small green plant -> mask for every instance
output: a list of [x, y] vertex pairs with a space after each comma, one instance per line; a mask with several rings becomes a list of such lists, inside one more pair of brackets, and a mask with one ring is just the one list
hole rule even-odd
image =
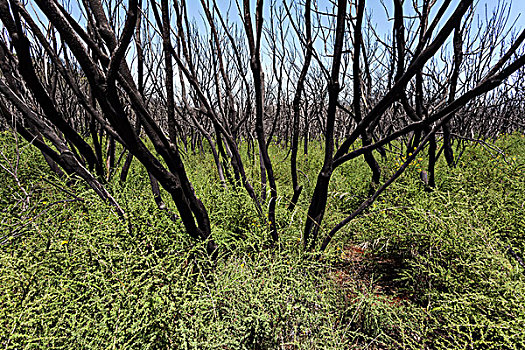
[[[126, 183], [118, 184], [118, 177], [107, 186], [129, 214], [126, 221], [120, 220], [92, 191], [74, 179], [60, 179], [49, 173], [42, 158], [30, 146], [21, 153], [20, 180], [31, 192], [31, 206], [20, 215], [11, 199], [17, 188], [11, 177], [2, 175], [2, 208], [0, 215], [0, 344], [7, 349], [29, 348], [246, 349], [422, 349], [476, 348], [517, 349], [525, 347], [525, 276], [519, 260], [525, 250], [525, 181], [519, 171], [523, 171], [525, 143], [520, 135], [510, 135], [496, 141], [507, 157], [492, 157], [482, 146], [469, 146], [457, 168], [450, 169], [440, 161], [437, 166], [437, 189], [425, 193], [418, 179], [418, 162], [387, 190], [369, 210], [346, 226], [322, 257], [303, 253], [300, 238], [308, 204], [303, 195], [293, 212], [287, 211], [287, 196], [279, 197], [276, 217], [281, 241], [273, 246], [268, 239], [268, 227], [265, 217], [257, 213], [253, 202], [242, 188], [220, 185], [210, 155], [187, 155], [200, 158], [198, 162], [189, 162], [191, 178], [209, 211], [219, 255], [212, 261], [203, 244], [192, 241], [184, 231], [180, 220], [171, 221], [153, 202], [145, 170], [134, 161]], [[334, 175], [323, 230], [339, 220], [367, 196], [368, 184], [358, 181], [369, 176], [367, 167], [357, 161], [343, 166]], [[323, 152], [312, 144], [310, 155], [298, 159], [306, 192], [310, 191]], [[286, 150], [271, 145], [270, 154], [276, 161], [275, 173], [284, 194], [290, 185]], [[395, 171], [397, 156], [388, 157], [381, 165], [384, 171]], [[1, 143], [9, 147], [13, 136], [2, 134]], [[163, 192], [169, 210], [176, 211], [173, 201]]]

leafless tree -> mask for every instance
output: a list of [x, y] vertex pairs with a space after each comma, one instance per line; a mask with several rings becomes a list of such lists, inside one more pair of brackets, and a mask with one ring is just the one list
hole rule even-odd
[[[435, 163], [441, 154], [454, 167], [466, 140], [496, 136], [498, 132], [523, 128], [523, 79], [525, 59], [522, 46], [525, 36], [508, 30], [509, 9], [500, 1], [494, 13], [475, 27], [474, 0], [447, 1], [413, 0], [411, 10], [404, 0], [393, 0], [392, 30], [388, 33], [377, 32], [364, 0], [341, 0], [328, 2], [325, 10], [316, 1], [292, 2], [266, 2], [233, 1], [227, 13], [219, 8], [217, 1], [200, 0], [202, 23], [198, 26], [188, 15], [188, 4], [185, 0], [127, 1], [82, 0], [79, 4], [78, 22], [59, 0], [33, 0], [42, 14], [41, 18], [17, 0], [0, 0], [0, 19], [4, 28], [0, 40], [0, 110], [4, 122], [41, 150], [53, 171], [79, 175], [124, 218], [125, 213], [105, 187], [124, 158], [119, 180], [125, 182], [133, 158], [146, 167], [157, 206], [165, 208], [159, 185], [168, 192], [189, 235], [206, 243], [210, 252], [215, 250], [208, 213], [193, 188], [184, 165], [184, 154], [204, 150], [203, 141], [209, 145], [221, 185], [248, 192], [260, 217], [268, 221], [272, 242], [279, 240], [275, 215], [278, 193], [273, 164], [268, 151], [273, 139], [282, 147], [290, 147], [291, 196], [289, 209], [296, 207], [302, 191], [297, 162], [301, 141], [305, 155], [312, 139], [323, 143], [324, 158], [306, 216], [303, 238], [304, 249], [324, 249], [339, 230], [373, 203], [422, 151], [428, 152], [427, 189], [435, 188]], [[318, 243], [327, 204], [331, 177], [339, 166], [362, 155], [372, 174], [369, 197]], [[376, 153], [385, 158], [386, 148], [399, 147], [407, 161], [393, 174], [381, 174]], [[246, 173], [241, 150], [244, 142], [260, 170], [260, 179], [254, 181]]]

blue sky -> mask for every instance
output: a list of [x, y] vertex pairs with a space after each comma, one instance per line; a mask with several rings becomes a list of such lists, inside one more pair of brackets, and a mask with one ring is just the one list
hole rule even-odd
[[[376, 27], [376, 31], [381, 35], [390, 35], [393, 23], [388, 18], [385, 12], [385, 7], [387, 8], [390, 18], [393, 14], [393, 0], [366, 0], [366, 10], [369, 15], [372, 15], [372, 21]], [[502, 0], [501, 3], [508, 5], [512, 3], [510, 13], [509, 26], [516, 20], [515, 24], [512, 29], [518, 32], [525, 27], [525, 0]], [[235, 0], [216, 0], [219, 7], [224, 16], [231, 22], [241, 23], [237, 7]], [[202, 14], [200, 0], [186, 0], [188, 8], [188, 14], [197, 24], [198, 30], [207, 31]], [[475, 16], [481, 21], [485, 20], [485, 9], [487, 10], [489, 17], [492, 12], [493, 8], [498, 4], [498, 0], [476, 0], [478, 4]], [[331, 0], [313, 0], [321, 11], [332, 12], [332, 7]], [[71, 0], [69, 3], [73, 16], [82, 21], [78, 8], [80, 0]], [[414, 12], [410, 10], [412, 4], [412, 0], [405, 0], [406, 15]], [[280, 5], [284, 0], [265, 0], [266, 10], [271, 2], [275, 2]], [[449, 13], [453, 11], [459, 0], [452, 0]], [[31, 0], [28, 4], [30, 11], [37, 7]], [[438, 3], [432, 13], [434, 15], [443, 0], [438, 0]], [[289, 4], [299, 2], [295, 0], [286, 0]], [[255, 7], [255, 0], [250, 0], [252, 4], [252, 11]], [[265, 13], [266, 21], [269, 16], [268, 9]], [[324, 46], [322, 42], [318, 41], [316, 45]], [[144, 7], [149, 1], [143, 0]], [[289, 36], [294, 37], [293, 29]], [[240, 4], [244, 0], [237, 0]], [[40, 14], [40, 11], [34, 10], [35, 12]], [[213, 0], [207, 0], [206, 1], [213, 2]], [[301, 4], [305, 1], [301, 0]]]
[[[367, 0], [365, 6], [367, 14], [371, 15], [372, 21], [378, 34], [383, 37], [391, 35], [392, 29], [393, 21], [388, 19], [393, 16], [393, 0]], [[525, 28], [525, 0], [503, 0], [500, 2], [508, 7], [512, 3], [510, 10], [510, 17], [507, 24], [508, 28], [514, 23], [514, 25], [511, 29], [518, 33], [521, 29]], [[485, 22], [486, 17], [490, 17], [499, 0], [474, 0], [477, 5], [473, 25], [476, 29], [478, 21]], [[239, 14], [235, 0], [217, 0], [217, 4], [223, 14], [231, 22], [241, 23]], [[187, 0], [189, 16], [195, 20], [199, 29], [203, 31], [207, 31], [205, 23], [201, 14], [201, 5], [199, 0]], [[313, 0], [312, 2], [317, 4], [320, 11], [333, 12], [332, 0]], [[323, 40], [317, 40], [315, 46], [318, 51], [323, 54], [331, 54], [330, 44], [325, 47]], [[440, 25], [445, 21], [454, 10], [460, 0], [453, 0]], [[405, 11], [405, 15], [415, 14], [412, 8], [413, 0], [404, 0]], [[431, 13], [433, 19], [443, 1], [438, 0]], [[277, 4], [281, 4], [283, 0], [265, 0], [265, 7], [268, 9], [270, 3], [276, 2]], [[295, 35], [292, 28], [291, 30], [289, 40], [295, 40]], [[269, 64], [268, 58], [263, 49], [263, 61]], [[252, 11], [254, 9], [256, 0], [251, 0]], [[266, 9], [265, 20], [268, 21], [269, 11]], [[299, 2], [292, 0], [286, 0], [288, 4]], [[388, 17], [385, 11], [385, 7], [388, 12]], [[244, 0], [236, 0], [240, 3]], [[324, 49], [329, 50], [323, 53]], [[299, 1], [304, 4], [304, 0]], [[421, 4], [421, 0], [416, 1]]]
[[[378, 31], [386, 33], [392, 31], [392, 21], [388, 21], [383, 5], [383, 3], [388, 10], [391, 17], [393, 14], [393, 0], [366, 0], [366, 12], [371, 15]], [[512, 3], [510, 11], [511, 23], [517, 18], [516, 24], [514, 28], [517, 30], [525, 28], [525, 0], [501, 0], [501, 2], [508, 5]], [[216, 0], [219, 8], [225, 13], [229, 10], [227, 17], [231, 21], [240, 23], [240, 19], [235, 0]], [[189, 17], [194, 19], [200, 29], [204, 30], [200, 0], [186, 0], [188, 8]], [[497, 5], [498, 0], [474, 0], [478, 3], [476, 15], [482, 20], [484, 19], [485, 8], [491, 13], [492, 9]], [[323, 10], [332, 8], [331, 0], [313, 0], [313, 2], [318, 4], [318, 7]], [[78, 14], [78, 8], [80, 0], [74, 0], [69, 2], [73, 15]], [[410, 13], [410, 9], [412, 5], [412, 0], [405, 0], [406, 13]], [[266, 9], [272, 1], [281, 4], [283, 0], [265, 0]], [[452, 12], [459, 0], [453, 0], [450, 7]], [[442, 0], [438, 0], [438, 5], [433, 9], [435, 13]], [[286, 0], [289, 4], [299, 2], [294, 0]], [[255, 6], [255, 0], [251, 0], [252, 6], [252, 10]], [[34, 6], [31, 1], [28, 3], [31, 8]], [[143, 0], [144, 6], [148, 1]], [[236, 0], [241, 4], [243, 0]], [[37, 9], [36, 13], [41, 13]], [[212, 2], [214, 0], [205, 0]], [[305, 1], [301, 0], [301, 4]], [[421, 2], [421, 0], [416, 1]]]
[[[388, 21], [382, 3], [384, 3], [392, 16], [392, 0], [369, 0], [365, 3], [368, 14], [372, 14], [379, 31], [391, 31], [392, 23]], [[525, 27], [525, 15], [519, 15], [525, 12], [525, 0], [512, 0], [511, 14], [512, 19], [518, 18], [516, 25], [517, 29]], [[483, 20], [486, 7], [489, 13], [497, 4], [498, 0], [475, 0], [479, 2], [477, 9], [477, 14]], [[197, 22], [201, 22], [200, 16], [201, 6], [199, 0], [187, 0], [190, 17], [194, 17]], [[239, 15], [235, 4], [235, 0], [231, 0], [231, 6], [229, 16], [230, 21], [239, 21]], [[218, 7], [225, 11], [230, 6], [230, 0], [217, 0]], [[328, 0], [317, 0], [317, 4], [321, 9], [332, 6]], [[405, 0], [405, 5], [407, 9], [411, 7], [412, 0]], [[453, 9], [459, 0], [454, 0], [450, 7]], [[510, 4], [511, 1], [503, 0], [502, 3]], [[266, 6], [272, 2], [271, 0], [266, 0]], [[255, 0], [252, 0], [252, 9], [254, 8]], [[294, 1], [288, 0], [288, 3], [293, 3]], [[278, 4], [283, 0], [277, 0]], [[434, 12], [438, 9], [436, 5]], [[442, 2], [439, 0], [438, 5]]]

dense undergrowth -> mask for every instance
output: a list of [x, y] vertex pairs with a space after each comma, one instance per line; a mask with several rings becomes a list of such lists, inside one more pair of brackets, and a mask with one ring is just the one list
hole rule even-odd
[[[300, 251], [302, 227], [322, 155], [313, 142], [309, 156], [299, 160], [305, 190], [294, 213], [286, 210], [291, 190], [287, 150], [272, 145], [270, 151], [275, 166], [280, 194], [277, 217], [282, 242], [270, 248], [267, 226], [257, 216], [252, 202], [243, 190], [224, 189], [219, 182], [209, 155], [187, 155], [186, 165], [195, 189], [210, 212], [214, 238], [221, 248], [217, 261], [210, 261], [202, 244], [197, 244], [184, 233], [180, 223], [173, 223], [153, 202], [145, 170], [134, 161], [127, 183], [111, 182], [108, 187], [127, 212], [129, 220], [124, 223], [82, 183], [52, 176], [41, 156], [31, 147], [22, 148], [17, 178], [0, 169], [0, 347], [7, 349], [163, 349], [373, 349], [470, 348], [525, 349], [525, 270], [520, 264], [521, 252], [525, 252], [525, 139], [519, 135], [506, 135], [495, 142], [507, 155], [498, 157], [480, 144], [469, 146], [454, 170], [439, 162], [436, 191], [425, 192], [417, 177], [426, 160], [418, 159], [401, 178], [388, 189], [370, 209], [339, 232], [324, 256], [315, 258]], [[370, 176], [361, 158], [344, 166], [334, 174], [323, 234], [367, 197]], [[12, 134], [3, 133], [0, 142], [5, 157], [0, 162], [9, 169], [16, 169], [15, 144]], [[390, 153], [382, 165], [385, 176], [392, 173], [400, 161], [400, 154]], [[249, 175], [256, 183], [258, 163], [246, 154]], [[167, 195], [163, 194], [168, 206], [174, 207]]]

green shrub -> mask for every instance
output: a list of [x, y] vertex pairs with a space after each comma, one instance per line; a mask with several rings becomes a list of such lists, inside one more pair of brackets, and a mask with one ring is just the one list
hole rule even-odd
[[[7, 349], [113, 348], [243, 349], [348, 349], [352, 348], [431, 349], [467, 348], [519, 349], [525, 347], [525, 280], [518, 256], [525, 252], [525, 179], [525, 140], [519, 135], [510, 135], [495, 142], [508, 153], [506, 158], [493, 158], [481, 145], [468, 147], [457, 168], [449, 169], [441, 160], [437, 167], [437, 190], [424, 193], [417, 174], [426, 161], [418, 161], [364, 213], [340, 231], [323, 257], [302, 253], [301, 236], [308, 203], [322, 159], [322, 151], [314, 141], [307, 157], [299, 155], [300, 182], [306, 187], [294, 212], [286, 210], [291, 192], [287, 150], [272, 145], [270, 153], [274, 161], [279, 193], [276, 216], [281, 243], [271, 246], [265, 218], [256, 213], [254, 204], [243, 188], [224, 187], [219, 183], [211, 155], [188, 155], [187, 168], [198, 195], [209, 210], [214, 240], [221, 246], [217, 260], [211, 261], [202, 245], [190, 239], [179, 220], [172, 222], [165, 211], [158, 210], [152, 198], [146, 171], [134, 160], [127, 183], [119, 184], [118, 177], [107, 186], [128, 214], [128, 221], [123, 222], [84, 184], [51, 176], [42, 157], [32, 147], [22, 147], [19, 177], [30, 194], [29, 206], [23, 210], [19, 203], [20, 187], [12, 177], [2, 172], [0, 224], [0, 344]], [[359, 205], [369, 191], [369, 171], [359, 158], [337, 170], [331, 183], [328, 208], [321, 234]], [[3, 133], [0, 140], [4, 154], [14, 157], [13, 135]], [[380, 164], [386, 177], [397, 167], [398, 157], [392, 154]], [[257, 185], [258, 164], [247, 162], [251, 181]], [[172, 199], [163, 191], [163, 197], [169, 209], [175, 211]], [[84, 200], [78, 202], [65, 189]]]

